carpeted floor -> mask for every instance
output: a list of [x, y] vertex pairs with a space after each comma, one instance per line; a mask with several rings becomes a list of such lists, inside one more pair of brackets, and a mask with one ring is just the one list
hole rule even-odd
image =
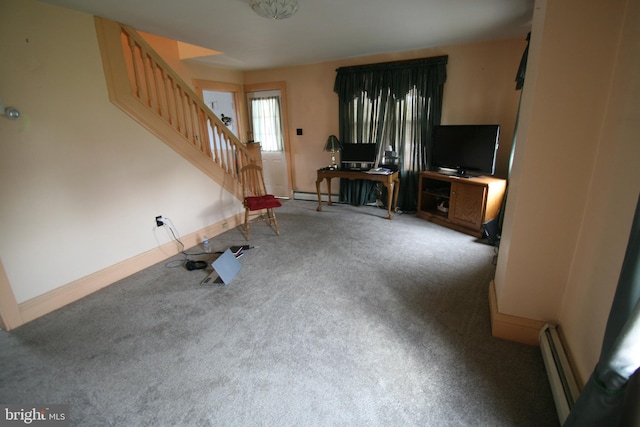
[[[256, 246], [239, 259], [242, 269], [228, 286], [201, 286], [207, 271], [170, 268], [163, 262], [9, 333], [0, 332], [0, 403], [68, 403], [72, 425], [122, 426], [555, 426], [558, 422], [539, 349], [491, 338], [487, 290], [494, 273], [494, 248], [474, 238], [407, 215], [397, 214], [392, 221], [384, 219], [385, 211], [373, 207], [327, 206], [319, 213], [313, 201], [288, 201], [277, 212], [282, 236], [278, 236], [263, 223], [252, 226], [252, 244]], [[215, 251], [246, 243], [238, 228], [211, 240]], [[189, 259], [215, 259], [210, 256]]]

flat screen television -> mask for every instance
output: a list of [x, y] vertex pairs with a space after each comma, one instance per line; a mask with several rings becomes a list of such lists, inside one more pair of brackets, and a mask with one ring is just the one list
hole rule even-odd
[[375, 163], [377, 154], [376, 144], [370, 143], [344, 143], [342, 146], [340, 155], [343, 168], [370, 168]]
[[499, 142], [500, 126], [496, 124], [488, 125], [440, 125], [434, 127], [432, 156], [431, 161], [432, 169], [453, 173], [465, 177], [483, 175], [494, 175], [496, 158]]

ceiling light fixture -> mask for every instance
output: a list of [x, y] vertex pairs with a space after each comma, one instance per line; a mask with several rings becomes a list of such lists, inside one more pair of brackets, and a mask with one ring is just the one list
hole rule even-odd
[[259, 15], [263, 17], [278, 20], [287, 18], [295, 14], [298, 9], [298, 0], [250, 0], [250, 4], [253, 10]]

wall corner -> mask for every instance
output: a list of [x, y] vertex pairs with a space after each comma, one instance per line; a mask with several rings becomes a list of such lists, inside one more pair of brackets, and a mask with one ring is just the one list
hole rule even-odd
[[489, 283], [489, 300], [492, 336], [498, 338], [521, 343], [534, 346], [539, 346], [538, 337], [539, 332], [546, 322], [542, 321], [504, 314], [500, 313], [498, 307], [494, 279]]

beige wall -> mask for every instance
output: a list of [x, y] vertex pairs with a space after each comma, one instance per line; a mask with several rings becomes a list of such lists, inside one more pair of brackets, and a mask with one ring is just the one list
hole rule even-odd
[[17, 302], [22, 303], [127, 260], [141, 256], [173, 240], [166, 229], [154, 227], [155, 215], [169, 216], [182, 236], [195, 233], [242, 210], [240, 203], [109, 102], [96, 35], [93, 17], [37, 2], [25, 1], [0, 1], [0, 95], [6, 103], [20, 109], [23, 118], [14, 122], [0, 116], [0, 259]]
[[[498, 123], [502, 125], [502, 131], [497, 170], [499, 176], [506, 177], [511, 143], [520, 92], [515, 90], [515, 77], [526, 42], [524, 33], [522, 39], [477, 43], [357, 58], [348, 60], [277, 69], [245, 72], [244, 84], [285, 81], [287, 85], [292, 158], [294, 171], [294, 191], [315, 192], [316, 169], [329, 165], [331, 155], [322, 151], [327, 138], [331, 134], [338, 134], [338, 99], [333, 90], [337, 67], [435, 56], [448, 55], [447, 78], [444, 95], [442, 124], [489, 123]], [[303, 128], [303, 136], [296, 136], [295, 128]]]
[[532, 35], [532, 45], [524, 91], [519, 134], [495, 282], [499, 309], [502, 313], [559, 323], [581, 381], [586, 380], [598, 358], [603, 334], [626, 246], [636, 201], [640, 190], [640, 170], [637, 166], [640, 150], [636, 137], [640, 132], [639, 50], [638, 3], [619, 0], [604, 3], [594, 0], [586, 1], [548, 2], [540, 0], [536, 5]]

